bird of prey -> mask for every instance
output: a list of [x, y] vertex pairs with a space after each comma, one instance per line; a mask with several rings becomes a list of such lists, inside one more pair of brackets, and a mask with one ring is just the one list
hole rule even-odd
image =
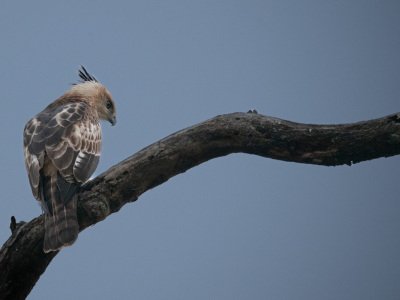
[[114, 126], [116, 122], [116, 111], [114, 102], [110, 93], [105, 86], [100, 83], [82, 66], [79, 72], [80, 81], [72, 86], [68, 91], [27, 122], [23, 135], [25, 163], [33, 195], [40, 203], [45, 215], [45, 232], [43, 248], [44, 252], [56, 251], [65, 246], [72, 245], [78, 236], [79, 228], [77, 217], [77, 199], [76, 194], [79, 188], [94, 172], [99, 162], [101, 143], [101, 133], [100, 120], [107, 120]]

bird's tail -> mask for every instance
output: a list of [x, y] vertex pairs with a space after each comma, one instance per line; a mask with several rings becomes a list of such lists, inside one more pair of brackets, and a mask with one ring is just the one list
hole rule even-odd
[[77, 198], [75, 193], [77, 189], [77, 185], [68, 183], [58, 174], [56, 176], [52, 176], [43, 181], [44, 185], [42, 190], [45, 207], [45, 233], [43, 249], [45, 253], [58, 250], [65, 246], [72, 245], [77, 238], [79, 231], [79, 227], [77, 217]]

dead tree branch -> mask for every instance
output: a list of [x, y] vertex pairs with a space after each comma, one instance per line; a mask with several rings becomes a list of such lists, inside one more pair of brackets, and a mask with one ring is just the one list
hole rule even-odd
[[[97, 223], [116, 212], [126, 203], [136, 201], [141, 194], [174, 176], [213, 158], [240, 152], [286, 161], [327, 166], [348, 165], [381, 157], [387, 157], [400, 154], [400, 113], [369, 121], [338, 125], [313, 125], [296, 123], [252, 113], [233, 113], [216, 117], [173, 134], [147, 147], [116, 165], [83, 186], [79, 194], [78, 216], [81, 230]], [[12, 234], [0, 250], [0, 299], [24, 299], [29, 293], [57, 252], [43, 254], [42, 249], [44, 232], [43, 217], [40, 216], [26, 223], [11, 222]]]

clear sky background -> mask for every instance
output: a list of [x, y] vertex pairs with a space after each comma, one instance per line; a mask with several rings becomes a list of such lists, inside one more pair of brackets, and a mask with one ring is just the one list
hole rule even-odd
[[[27, 221], [39, 215], [41, 210], [31, 194], [23, 162], [22, 133], [25, 122], [76, 82], [78, 65], [82, 64], [110, 89], [117, 104], [118, 126], [103, 125], [103, 153], [96, 175], [144, 147], [171, 133], [220, 114], [255, 109], [262, 114], [307, 123], [346, 123], [376, 118], [400, 111], [400, 5], [398, 1], [136, 1], [3, 1], [0, 10], [0, 72], [2, 115], [0, 119], [1, 163], [0, 242], [4, 242], [10, 235], [9, 224], [11, 216]], [[81, 233], [74, 247], [65, 248], [52, 262], [31, 293], [29, 299], [385, 299], [400, 299], [400, 187], [399, 182], [400, 156], [365, 162], [353, 166], [325, 167], [290, 163], [242, 154], [236, 154], [207, 162], [142, 195], [137, 202], [127, 205], [118, 213]]]

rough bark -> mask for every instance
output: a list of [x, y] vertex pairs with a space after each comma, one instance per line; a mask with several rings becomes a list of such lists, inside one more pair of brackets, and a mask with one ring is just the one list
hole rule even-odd
[[[136, 201], [141, 194], [174, 176], [204, 162], [214, 158], [240, 152], [286, 161], [327, 166], [348, 165], [381, 157], [389, 157], [400, 153], [400, 113], [373, 120], [350, 124], [332, 125], [316, 125], [296, 123], [253, 113], [233, 113], [219, 116], [175, 133], [145, 148], [111, 168], [93, 180], [85, 184], [79, 193], [78, 216], [81, 230], [97, 223], [116, 212], [126, 203]], [[26, 223], [16, 223], [14, 218], [11, 223], [12, 234], [0, 250], [0, 299], [24, 299], [29, 293], [57, 252], [46, 254], [42, 252], [43, 236], [44, 236], [43, 217], [40, 216]]]

